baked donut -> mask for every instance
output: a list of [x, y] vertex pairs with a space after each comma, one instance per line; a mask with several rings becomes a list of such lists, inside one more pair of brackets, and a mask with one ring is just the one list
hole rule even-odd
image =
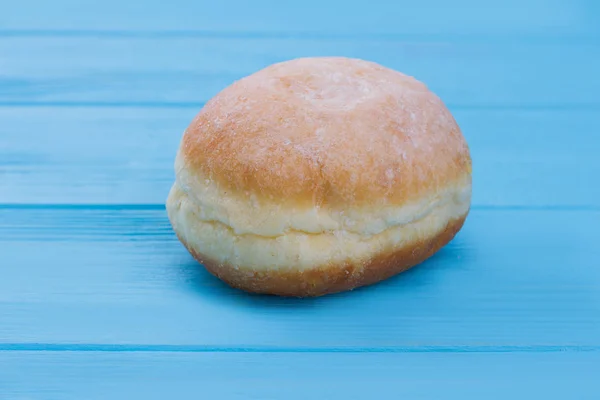
[[179, 239], [188, 250], [208, 271], [235, 288], [250, 292], [299, 297], [317, 296], [348, 290], [382, 281], [424, 261], [449, 242], [461, 228], [470, 209], [471, 195], [471, 159], [467, 144], [455, 120], [442, 101], [423, 84], [411, 77], [372, 62], [340, 57], [298, 58], [272, 65], [230, 85], [205, 104], [184, 132], [175, 160], [176, 178], [167, 200], [168, 217]]

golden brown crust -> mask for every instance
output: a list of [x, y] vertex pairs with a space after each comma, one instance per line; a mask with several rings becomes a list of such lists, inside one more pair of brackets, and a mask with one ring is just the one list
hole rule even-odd
[[184, 134], [180, 155], [189, 174], [201, 176], [227, 189], [228, 195], [246, 197], [252, 195], [294, 206], [328, 205], [334, 207], [347, 207], [362, 204], [402, 204], [421, 199], [444, 189], [450, 183], [470, 179], [471, 161], [467, 145], [457, 124], [441, 100], [421, 83], [403, 74], [370, 62], [345, 58], [333, 57], [299, 59], [273, 65], [232, 84], [208, 102], [191, 123]]
[[231, 286], [248, 292], [293, 297], [313, 297], [345, 291], [376, 283], [391, 277], [423, 262], [452, 240], [464, 223], [466, 215], [450, 221], [444, 230], [435, 236], [398, 249], [388, 254], [381, 254], [373, 258], [369, 262], [359, 265], [348, 263], [341, 265], [325, 265], [306, 271], [293, 270], [281, 271], [274, 270], [258, 271], [235, 267], [213, 261], [199, 253], [179, 237], [180, 240], [197, 261], [201, 263], [208, 271]]

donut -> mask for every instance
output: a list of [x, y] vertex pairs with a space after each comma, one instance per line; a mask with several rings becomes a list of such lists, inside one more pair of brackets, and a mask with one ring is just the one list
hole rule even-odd
[[380, 282], [422, 263], [451, 241], [462, 227], [469, 212], [471, 200], [471, 158], [467, 143], [457, 123], [443, 102], [421, 82], [407, 75], [374, 62], [344, 57], [306, 57], [275, 63], [233, 83], [209, 100], [193, 119], [185, 131], [175, 156], [175, 180], [166, 199], [167, 216], [179, 240], [204, 268], [230, 286], [247, 292], [292, 297], [313, 297], [346, 291]]

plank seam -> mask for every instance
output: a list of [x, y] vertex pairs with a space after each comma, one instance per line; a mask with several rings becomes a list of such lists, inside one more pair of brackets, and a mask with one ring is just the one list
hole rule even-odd
[[[77, 204], [51, 204], [19, 203], [0, 203], [0, 210], [75, 210], [88, 210], [109, 211], [113, 210], [134, 211], [161, 211], [165, 210], [165, 204], [161, 203], [151, 204], [91, 204], [87, 203]], [[472, 211], [552, 211], [572, 211], [593, 212], [600, 211], [600, 205], [497, 205], [475, 205], [470, 206]]]
[[600, 38], [595, 34], [578, 34], [562, 35], [540, 34], [487, 34], [483, 33], [473, 34], [447, 33], [443, 34], [433, 33], [416, 33], [346, 32], [292, 31], [271, 31], [249, 30], [242, 31], [222, 30], [201, 30], [187, 29], [175, 30], [171, 29], [157, 30], [89, 29], [0, 29], [0, 38], [96, 38], [129, 39], [133, 38], [146, 39], [183, 39], [188, 38], [234, 40], [284, 40], [319, 41], [327, 40], [334, 41], [353, 41], [405, 42], [428, 43], [432, 44], [443, 43], [514, 43], [532, 45], [563, 44], [583, 44], [600, 45]]
[[221, 353], [503, 353], [507, 352], [534, 353], [563, 352], [600, 352], [600, 346], [590, 345], [512, 345], [482, 346], [478, 345], [470, 346], [393, 346], [371, 347], [356, 346], [338, 347], [299, 347], [255, 346], [229, 346], [207, 345], [164, 345], [158, 344], [154, 345], [132, 344], [94, 344], [90, 343], [70, 344], [38, 343], [2, 343], [0, 347], [0, 351], [7, 352], [31, 351], [46, 352], [158, 352]]

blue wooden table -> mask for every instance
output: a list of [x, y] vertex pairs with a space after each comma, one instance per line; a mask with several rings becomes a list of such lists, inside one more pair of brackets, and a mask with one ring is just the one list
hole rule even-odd
[[[266, 399], [477, 398], [600, 399], [600, 29], [600, 2], [593, 0], [421, 0], [304, 0], [291, 3], [278, 0], [162, 1], [0, 0], [0, 399]], [[423, 265], [384, 283], [349, 293], [308, 300], [250, 296], [229, 288], [203, 271], [176, 240], [163, 206], [173, 177], [173, 160], [182, 132], [204, 102], [233, 81], [279, 60], [317, 55], [342, 55], [372, 60], [417, 77], [443, 98], [457, 119], [471, 147], [474, 166], [473, 208], [467, 223], [455, 240]]]

